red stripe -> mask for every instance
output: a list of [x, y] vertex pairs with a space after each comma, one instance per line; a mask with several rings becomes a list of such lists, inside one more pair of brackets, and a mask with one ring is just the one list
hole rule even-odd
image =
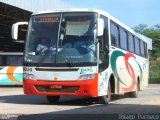
[[136, 79], [135, 75], [134, 70], [131, 65], [130, 65], [128, 61], [130, 57], [136, 58], [133, 54], [129, 53], [128, 52], [125, 56], [125, 62], [126, 68], [128, 72], [132, 79], [132, 81], [131, 85], [127, 88], [122, 88], [122, 90], [126, 91], [130, 91], [134, 90], [136, 81]]

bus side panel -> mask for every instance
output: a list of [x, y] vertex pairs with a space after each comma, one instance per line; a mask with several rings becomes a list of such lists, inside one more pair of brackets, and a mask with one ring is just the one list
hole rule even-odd
[[142, 70], [142, 80], [140, 82], [140, 90], [142, 90], [148, 86], [149, 76], [149, 60], [148, 60], [145, 58], [144, 58], [141, 63], [142, 68], [141, 66]]
[[119, 82], [119, 93], [122, 93], [134, 91], [136, 90], [136, 85], [137, 85], [139, 81], [139, 83], [142, 88], [144, 88], [144, 86], [147, 86], [148, 82], [147, 72], [148, 70], [148, 66], [145, 62], [146, 59], [133, 54], [129, 52], [127, 52], [120, 50], [116, 49], [118, 50], [114, 50], [111, 54], [111, 58], [110, 59], [111, 63], [111, 67], [113, 71], [115, 76]]
[[23, 77], [22, 68], [23, 70], [22, 66], [17, 67], [19, 66], [8, 66], [6, 67], [2, 67], [0, 71], [0, 85], [21, 85], [22, 83]]
[[[100, 73], [99, 72], [99, 76], [98, 79], [99, 77], [98, 82], [98, 96], [102, 96], [107, 95], [108, 87], [109, 80], [111, 83], [110, 79], [111, 73], [112, 75], [112, 71], [109, 66], [106, 70]], [[115, 89], [115, 85], [113, 86], [114, 88], [112, 89]]]

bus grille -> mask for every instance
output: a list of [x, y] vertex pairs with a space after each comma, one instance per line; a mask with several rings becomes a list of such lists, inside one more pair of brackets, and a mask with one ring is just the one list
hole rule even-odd
[[43, 92], [58, 92], [71, 93], [75, 93], [77, 90], [78, 92], [79, 86], [62, 86], [62, 88], [51, 88], [51, 86], [35, 86], [38, 91]]

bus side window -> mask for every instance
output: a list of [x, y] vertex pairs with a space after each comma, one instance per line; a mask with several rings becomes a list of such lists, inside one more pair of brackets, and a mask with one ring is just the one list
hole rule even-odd
[[139, 55], [140, 55], [140, 41], [136, 36], [135, 41], [135, 53]]
[[12, 66], [22, 66], [22, 56], [7, 56], [7, 65]]
[[117, 25], [115, 23], [111, 22], [111, 44], [114, 46], [118, 47], [119, 45], [119, 29]]
[[120, 28], [120, 47], [123, 49], [127, 50], [127, 32], [122, 28]]
[[134, 48], [135, 44], [134, 46], [134, 37], [130, 32], [129, 35], [128, 39], [130, 40], [128, 40], [129, 50], [130, 52], [134, 53], [135, 49]]
[[148, 53], [147, 44], [145, 42], [144, 45], [145, 49], [144, 47], [145, 51], [145, 57], [147, 58], [148, 57]]
[[107, 69], [109, 63], [109, 59], [108, 55], [109, 51], [109, 47], [108, 44], [109, 46], [108, 31], [108, 18], [104, 16], [101, 16], [101, 17], [104, 21], [104, 32], [103, 36], [100, 41], [99, 44], [99, 60], [100, 58], [99, 65], [99, 72], [101, 72], [105, 70], [106, 69]]
[[145, 54], [145, 45], [143, 41], [141, 39], [140, 43], [141, 47], [141, 54], [144, 58]]

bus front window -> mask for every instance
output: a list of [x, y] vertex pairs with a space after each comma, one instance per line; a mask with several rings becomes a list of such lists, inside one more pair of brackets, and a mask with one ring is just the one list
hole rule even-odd
[[[55, 65], [59, 65], [66, 66], [68, 62], [69, 63], [73, 63], [79, 65], [86, 65], [86, 63], [91, 64], [96, 63], [97, 61], [96, 49], [97, 49], [95, 44], [96, 40], [96, 14], [94, 13], [59, 13], [57, 14], [49, 14], [32, 16], [30, 22], [26, 46], [26, 50], [24, 62], [27, 63], [39, 64], [41, 62], [42, 67], [45, 64]], [[45, 41], [45, 43], [43, 42], [41, 41]], [[41, 53], [39, 52], [43, 52], [43, 54]]]

